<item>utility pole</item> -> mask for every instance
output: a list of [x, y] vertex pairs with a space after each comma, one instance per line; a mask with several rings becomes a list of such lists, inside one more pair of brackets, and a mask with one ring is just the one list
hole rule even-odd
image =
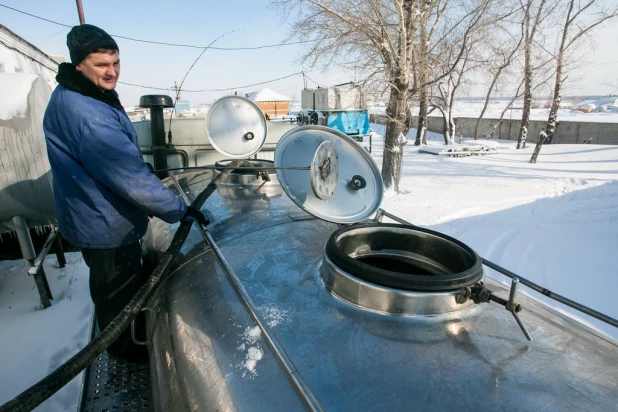
[[81, 24], [85, 24], [85, 18], [82, 4], [82, 0], [76, 0], [76, 1], [78, 12], [80, 23]]
[[176, 80], [174, 83], [174, 87], [173, 85], [172, 88], [176, 93], [176, 101], [180, 100], [181, 97], [180, 92], [181, 92], [177, 85], [177, 84]]
[[[172, 88], [176, 93], [175, 101], [173, 109], [173, 111], [175, 111], [176, 105], [180, 99], [181, 97], [180, 91], [181, 93], [181, 91], [177, 84], [176, 80], [174, 83], [174, 87], [173, 85]], [[175, 115], [174, 114], [174, 112], [172, 112], [171, 116]], [[169, 133], [171, 133], [171, 128], [170, 131]]]

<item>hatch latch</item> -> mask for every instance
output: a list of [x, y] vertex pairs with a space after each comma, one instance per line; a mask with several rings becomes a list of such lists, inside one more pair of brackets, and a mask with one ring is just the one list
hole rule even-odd
[[456, 298], [457, 303], [462, 304], [471, 299], [477, 304], [482, 303], [488, 303], [492, 301], [501, 305], [512, 314], [524, 334], [529, 341], [533, 341], [532, 337], [518, 315], [523, 309], [522, 305], [516, 302], [515, 301], [517, 294], [519, 283], [519, 279], [513, 277], [508, 301], [496, 295], [481, 282], [475, 284], [475, 285], [462, 288]]

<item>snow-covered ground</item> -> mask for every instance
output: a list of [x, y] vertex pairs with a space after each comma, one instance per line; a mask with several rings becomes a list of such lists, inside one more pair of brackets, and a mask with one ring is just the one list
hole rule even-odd
[[[586, 145], [544, 145], [536, 164], [528, 163], [535, 145], [517, 151], [513, 141], [498, 141], [502, 147], [499, 154], [458, 158], [451, 158], [419, 153], [419, 148], [412, 145], [416, 131], [412, 129], [405, 147], [400, 194], [387, 193], [382, 208], [415, 224], [448, 234], [471, 246], [481, 256], [566, 297], [570, 298], [614, 318], [618, 318], [618, 300], [614, 299], [618, 286], [618, 268], [615, 262], [615, 254], [618, 249], [618, 146]], [[522, 291], [538, 298], [617, 339], [618, 329], [579, 313], [522, 286]], [[383, 141], [379, 138], [374, 140], [373, 151], [377, 164], [381, 166]], [[443, 135], [428, 132], [428, 146], [443, 145]], [[510, 284], [510, 280], [486, 267], [489, 276]], [[384, 134], [384, 126], [372, 124], [372, 129], [379, 134]]]
[[[513, 142], [498, 141], [501, 153], [479, 157], [451, 158], [419, 153], [419, 148], [412, 145], [416, 130], [411, 130], [409, 143], [404, 149], [403, 175], [399, 194], [387, 192], [382, 208], [416, 224], [454, 236], [474, 248], [480, 255], [549, 289], [618, 319], [618, 301], [615, 297], [618, 281], [615, 253], [618, 248], [618, 146], [582, 145], [544, 145], [536, 165], [528, 163], [533, 147], [516, 151]], [[45, 266], [55, 299], [52, 307], [46, 310], [37, 310], [38, 295], [32, 278], [27, 276], [23, 261], [0, 261], [0, 404], [4, 403], [46, 375], [86, 344], [92, 309], [88, 290], [87, 269], [79, 253], [67, 254], [69, 265], [63, 270], [55, 268], [55, 256], [49, 256]], [[38, 410], [51, 411], [75, 410], [78, 400], [81, 377], [77, 377], [71, 384], [41, 406]], [[565, 311], [618, 340], [618, 329], [614, 328], [541, 297], [560, 310]], [[373, 153], [377, 164], [381, 166], [384, 126], [374, 124]], [[443, 141], [441, 135], [429, 133], [429, 146], [440, 146]], [[488, 269], [486, 274], [508, 284], [508, 279]], [[522, 286], [520, 291], [540, 297]], [[521, 315], [525, 324], [525, 308]]]
[[[67, 266], [63, 269], [57, 268], [55, 255], [48, 255], [44, 267], [54, 299], [50, 308], [41, 311], [39, 295], [32, 276], [28, 276], [29, 264], [22, 260], [0, 261], [0, 406], [49, 374], [87, 344], [93, 308], [89, 293], [88, 280], [88, 269], [82, 258], [80, 253], [66, 253]], [[77, 411], [82, 379], [81, 373], [66, 386], [36, 409], [36, 411]]]

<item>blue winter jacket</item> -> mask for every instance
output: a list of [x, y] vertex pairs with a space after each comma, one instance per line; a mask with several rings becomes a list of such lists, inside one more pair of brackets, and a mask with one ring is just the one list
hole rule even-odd
[[66, 62], [59, 67], [58, 84], [52, 95], [44, 117], [44, 129], [52, 172], [55, 203], [60, 228], [64, 237], [75, 246], [94, 249], [119, 247], [136, 242], [146, 233], [149, 214], [170, 223], [179, 221], [186, 212], [186, 207], [177, 196], [163, 185], [157, 177], [150, 172], [143, 159], [139, 149], [137, 135], [131, 122], [122, 108], [115, 92], [103, 92]]

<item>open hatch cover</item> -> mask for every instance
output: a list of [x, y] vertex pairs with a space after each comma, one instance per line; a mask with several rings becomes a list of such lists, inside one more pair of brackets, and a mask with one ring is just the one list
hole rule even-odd
[[215, 149], [226, 157], [235, 159], [246, 158], [258, 152], [265, 143], [267, 132], [267, 126], [265, 118], [261, 110], [254, 102], [239, 96], [225, 96], [214, 103], [208, 112], [205, 124], [207, 137]]
[[[290, 198], [300, 207], [310, 214], [327, 221], [338, 223], [355, 223], [370, 217], [380, 206], [383, 196], [383, 184], [378, 167], [366, 150], [351, 138], [342, 133], [327, 127], [310, 125], [295, 128], [286, 133], [276, 146], [274, 158], [276, 167], [294, 167], [311, 165], [317, 162], [325, 166], [321, 170], [332, 169], [331, 173], [315, 174], [315, 166], [309, 174], [306, 170], [277, 169], [277, 175], [281, 185]], [[338, 165], [336, 186], [332, 184], [332, 174], [337, 169], [328, 167], [332, 165]], [[323, 191], [325, 186], [331, 188], [330, 197]], [[316, 179], [324, 179], [322, 186]], [[322, 146], [325, 141], [333, 145]]]

